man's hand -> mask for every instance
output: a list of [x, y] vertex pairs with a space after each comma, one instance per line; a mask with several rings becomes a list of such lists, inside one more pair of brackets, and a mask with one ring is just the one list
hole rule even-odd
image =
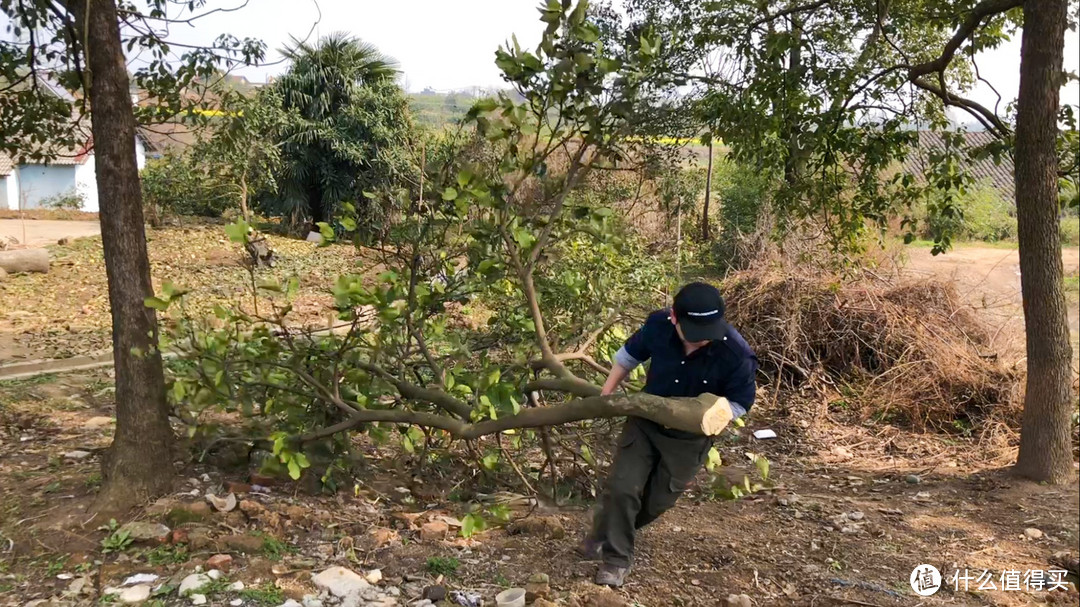
[[614, 363], [610, 372], [602, 388], [601, 395], [608, 395], [614, 393], [622, 382], [626, 379], [630, 371], [623, 367], [618, 363]]

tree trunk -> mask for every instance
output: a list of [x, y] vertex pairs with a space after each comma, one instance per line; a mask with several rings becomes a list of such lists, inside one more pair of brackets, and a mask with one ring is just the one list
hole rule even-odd
[[706, 393], [695, 397], [666, 398], [645, 393], [585, 397], [556, 406], [527, 408], [514, 415], [472, 423], [444, 415], [403, 409], [380, 409], [356, 410], [347, 421], [298, 437], [302, 443], [317, 440], [372, 422], [402, 423], [445, 430], [456, 438], [469, 440], [511, 429], [534, 428], [559, 425], [583, 420], [629, 416], [645, 418], [672, 429], [708, 436], [718, 435], [732, 420], [730, 402], [725, 398]]
[[241, 173], [240, 185], [241, 189], [240, 196], [240, 205], [243, 217], [245, 221], [250, 221], [250, 215], [248, 207], [248, 195], [247, 174], [246, 170]]
[[8, 251], [0, 251], [0, 268], [11, 274], [25, 272], [32, 272], [47, 273], [49, 269], [49, 255], [47, 249], [20, 249]]
[[702, 242], [708, 242], [709, 238], [709, 214], [711, 195], [711, 191], [713, 172], [713, 140], [710, 136], [708, 147], [708, 151], [707, 172], [705, 188], [705, 196], [702, 214]]
[[1034, 480], [1055, 483], [1068, 482], [1073, 475], [1070, 436], [1071, 417], [1070, 382], [1071, 349], [1064, 292], [1059, 228], [1056, 141], [1066, 19], [1067, 0], [1027, 0], [1024, 4], [1024, 13], [1015, 151], [1015, 177], [1021, 281], [1026, 330], [1027, 376], [1019, 455], [1015, 470], [1021, 475]]
[[98, 513], [119, 512], [169, 490], [174, 475], [172, 453], [174, 437], [169, 424], [161, 355], [157, 349], [158, 329], [154, 310], [144, 305], [145, 298], [153, 295], [146, 243], [142, 203], [135, 147], [135, 125], [125, 58], [122, 49], [115, 0], [81, 0], [70, 2], [80, 24], [85, 23], [86, 56], [90, 74], [89, 94], [102, 236], [112, 320], [112, 333], [115, 368], [116, 429], [114, 439], [102, 462], [103, 486], [95, 506]]

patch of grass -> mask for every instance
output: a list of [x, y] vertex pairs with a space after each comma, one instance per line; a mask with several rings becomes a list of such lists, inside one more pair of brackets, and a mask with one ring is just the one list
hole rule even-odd
[[250, 602], [266, 607], [275, 607], [285, 602], [285, 597], [282, 590], [269, 583], [262, 586], [243, 590], [239, 592], [240, 597]]
[[63, 571], [69, 555], [62, 555], [51, 561], [50, 561], [46, 569], [46, 577], [52, 578]]
[[185, 563], [190, 559], [190, 555], [186, 549], [182, 547], [169, 545], [162, 545], [146, 551], [143, 555], [149, 564], [154, 566]]
[[286, 555], [297, 554], [297, 548], [278, 539], [266, 534], [261, 534], [263, 541], [263, 545], [262, 550], [265, 556], [270, 560], [275, 561], [280, 561]]
[[100, 472], [94, 472], [87, 477], [84, 482], [86, 488], [93, 491], [100, 489], [103, 480]]
[[459, 559], [452, 557], [429, 557], [426, 562], [426, 570], [433, 575], [442, 575], [448, 577], [453, 576], [460, 566]]
[[1072, 274], [1064, 277], [1063, 282], [1064, 288], [1066, 292], [1080, 292], [1080, 274]]

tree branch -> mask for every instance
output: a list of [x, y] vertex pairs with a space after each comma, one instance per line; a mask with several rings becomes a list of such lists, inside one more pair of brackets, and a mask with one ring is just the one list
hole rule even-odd
[[584, 398], [551, 407], [528, 408], [515, 415], [471, 423], [436, 414], [398, 409], [376, 410], [359, 410], [348, 419], [332, 426], [299, 436], [300, 442], [309, 442], [349, 430], [366, 423], [377, 422], [401, 423], [445, 430], [456, 438], [468, 440], [512, 429], [545, 427], [584, 420], [628, 416], [645, 418], [673, 429], [714, 437], [731, 422], [731, 410], [727, 399], [708, 394], [692, 398], [666, 398], [644, 393], [630, 395], [617, 394]]

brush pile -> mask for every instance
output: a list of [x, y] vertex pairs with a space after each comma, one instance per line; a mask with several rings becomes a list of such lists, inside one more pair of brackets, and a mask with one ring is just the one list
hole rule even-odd
[[864, 417], [903, 421], [919, 429], [955, 430], [972, 427], [992, 419], [1015, 427], [1019, 426], [1021, 373], [1002, 364], [991, 350], [992, 338], [984, 325], [964, 303], [952, 285], [938, 281], [899, 282], [843, 281], [835, 276], [784, 273], [757, 269], [738, 272], [725, 281], [724, 290], [731, 320], [757, 352], [763, 370], [787, 387], [828, 386]]

